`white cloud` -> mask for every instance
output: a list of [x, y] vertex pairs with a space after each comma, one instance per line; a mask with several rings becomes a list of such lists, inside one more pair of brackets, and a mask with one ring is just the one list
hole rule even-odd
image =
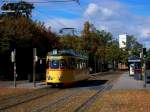
[[119, 34], [126, 33], [130, 35], [135, 35], [140, 42], [144, 43], [145, 41], [149, 41], [150, 43], [150, 25], [149, 27], [150, 21], [150, 17], [144, 17], [141, 15], [137, 15], [132, 12], [127, 8], [125, 4], [122, 4], [113, 0], [111, 0], [111, 3], [107, 1], [108, 2], [101, 0], [104, 2], [100, 2], [94, 3], [93, 2], [88, 5], [86, 10], [85, 11], [84, 16], [85, 18], [89, 16], [90, 16], [90, 21], [92, 21], [97, 28], [103, 30], [103, 29], [107, 31], [112, 32], [115, 37], [118, 37]]
[[113, 12], [112, 10], [108, 8], [102, 7], [94, 3], [90, 3], [84, 13], [84, 16], [93, 16], [97, 15], [98, 16], [99, 15], [110, 16], [114, 13]]
[[85, 12], [84, 15], [86, 16], [91, 15], [97, 13], [97, 12], [99, 9], [99, 7], [94, 3], [90, 3], [88, 6], [88, 7]]
[[150, 36], [150, 28], [148, 29], [141, 29], [141, 36], [145, 37], [146, 38]]
[[100, 8], [102, 13], [105, 15], [109, 16], [113, 14], [113, 11], [108, 9], [109, 8]]
[[[143, 42], [148, 41], [150, 41], [149, 35], [148, 34], [150, 31], [150, 25], [149, 27], [150, 21], [150, 17], [142, 17], [142, 15], [135, 14], [129, 10], [127, 6], [121, 2], [118, 2], [118, 0], [91, 0], [87, 1], [88, 4], [83, 8], [79, 8], [79, 6], [75, 7], [77, 8], [71, 7], [63, 8], [63, 11], [69, 11], [73, 13], [77, 13], [82, 16], [75, 19], [70, 19], [66, 17], [66, 18], [61, 17], [59, 18], [58, 16], [54, 18], [45, 20], [46, 26], [51, 26], [54, 31], [57, 31], [63, 27], [73, 27], [82, 30], [84, 22], [88, 20], [98, 28], [96, 29], [105, 30], [111, 32], [112, 32], [115, 37], [119, 37], [117, 36], [122, 33], [126, 33], [137, 36], [139, 41]], [[61, 11], [61, 9], [58, 11], [57, 12]], [[73, 9], [74, 10], [69, 10], [69, 9]], [[57, 8], [56, 8], [57, 10], [59, 9]], [[81, 6], [83, 5], [82, 3]]]

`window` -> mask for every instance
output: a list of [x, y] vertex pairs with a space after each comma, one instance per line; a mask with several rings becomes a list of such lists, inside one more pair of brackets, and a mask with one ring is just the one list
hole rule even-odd
[[50, 67], [53, 69], [58, 69], [59, 67], [59, 61], [57, 60], [52, 60], [50, 63]]
[[75, 67], [75, 60], [76, 59], [72, 58], [68, 60], [68, 66], [70, 69], [74, 69]]
[[66, 61], [62, 59], [61, 61], [60, 59], [60, 69], [63, 69], [67, 67]]

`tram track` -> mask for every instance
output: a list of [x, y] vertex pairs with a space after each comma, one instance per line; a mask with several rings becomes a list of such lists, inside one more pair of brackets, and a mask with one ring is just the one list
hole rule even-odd
[[[51, 102], [48, 104], [33, 111], [34, 112], [46, 112], [52, 110], [53, 110], [53, 112], [59, 111], [56, 109], [55, 111], [54, 107], [56, 107], [60, 109], [63, 108], [64, 104], [69, 104], [69, 102], [71, 103], [75, 98], [78, 94], [76, 94], [80, 92], [78, 91], [80, 90], [75, 91], [77, 92], [71, 93], [71, 95], [66, 96], [62, 97], [57, 100], [53, 102]], [[104, 92], [104, 91], [109, 90], [112, 88], [112, 84], [111, 83], [115, 80], [111, 80], [106, 83], [107, 84], [101, 85], [101, 86], [98, 91], [94, 94], [91, 94], [90, 92], [89, 96], [91, 97], [86, 98], [86, 102], [84, 99], [85, 102], [84, 102], [73, 111], [76, 112], [81, 112], [83, 111], [95, 101], [97, 97], [98, 96]], [[80, 94], [84, 95], [85, 94], [84, 91], [81, 91]], [[89, 90], [91, 88], [90, 86]], [[95, 77], [94, 79], [96, 79]]]
[[[80, 94], [75, 90], [77, 89], [72, 88], [70, 89], [65, 89], [61, 92], [56, 92], [58, 93], [51, 95], [53, 94], [45, 96], [47, 99], [47, 101], [43, 100], [46, 98], [42, 97], [38, 99], [32, 99], [30, 103], [30, 101], [28, 102], [24, 102], [24, 103], [13, 106], [12, 108], [6, 109], [6, 112], [13, 112], [17, 110], [17, 111], [21, 111], [19, 110], [17, 109], [20, 108], [20, 107], [25, 109], [27, 106], [25, 105], [30, 105], [31, 107], [27, 107], [29, 108], [25, 111], [29, 112], [27, 111], [31, 112], [29, 111], [36, 112], [41, 112], [45, 110], [46, 109], [48, 109], [54, 106], [54, 105], [58, 105], [58, 104], [63, 102], [65, 103], [68, 99], [72, 98], [77, 95]], [[32, 106], [31, 105], [34, 103], [35, 103], [34, 106]], [[41, 100], [41, 102], [38, 101]], [[37, 103], [38, 102], [40, 103]], [[30, 104], [27, 104], [28, 103]]]
[[65, 111], [69, 111], [67, 110], [61, 110], [63, 107], [68, 105], [69, 107], [68, 103], [69, 105], [70, 103], [75, 101], [76, 102], [75, 100], [81, 97], [81, 95], [85, 95], [86, 94], [91, 95], [94, 93], [92, 92], [88, 93], [86, 92], [88, 91], [84, 90], [81, 89], [80, 93], [79, 90], [73, 89], [69, 89], [73, 92], [68, 92], [70, 93], [66, 95], [58, 98], [59, 99], [54, 99], [56, 100], [48, 103], [49, 104], [44, 105], [39, 108], [37, 108], [34, 110], [32, 111], [35, 112], [57, 112], [61, 111], [59, 112]]
[[56, 101], [53, 101], [41, 107], [34, 110], [32, 111], [35, 112], [41, 112], [46, 110], [47, 109], [52, 107], [57, 104], [58, 105], [60, 103], [65, 103], [69, 98], [73, 98], [75, 96], [79, 94], [79, 93], [76, 92], [78, 91], [74, 91], [65, 96], [59, 97], [61, 98], [56, 99]]
[[[112, 88], [113, 83], [119, 75], [114, 77], [114, 75], [108, 75], [101, 79], [101, 76], [95, 76], [90, 79], [91, 80], [104, 80], [109, 79], [105, 84], [95, 85], [97, 86], [82, 87], [82, 86], [78, 88], [78, 85], [76, 89], [76, 87], [64, 89], [61, 89], [63, 91], [59, 92], [60, 89], [51, 89], [42, 90], [41, 92], [37, 91], [37, 95], [36, 93], [30, 94], [26, 94], [16, 97], [8, 99], [6, 98], [2, 99], [5, 100], [4, 105], [1, 99], [0, 102], [0, 111], [5, 110], [8, 112], [15, 112], [16, 109], [22, 108], [26, 109], [27, 108], [26, 112], [30, 111], [35, 112], [47, 112], [47, 110], [53, 111], [54, 112], [59, 110], [60, 112], [65, 108], [64, 110], [66, 110], [70, 108], [70, 107], [65, 106], [71, 104], [69, 103], [74, 103], [72, 104], [73, 108], [72, 111], [77, 112], [81, 112], [87, 110], [89, 106], [91, 106], [98, 96], [101, 95], [104, 91], [109, 90]], [[26, 105], [32, 105], [30, 104], [35, 104], [27, 109], [28, 106]], [[7, 102], [11, 101], [10, 102], [14, 101], [14, 103], [5, 103]], [[93, 92], [88, 92], [91, 91]], [[81, 102], [80, 100], [81, 98]], [[16, 98], [18, 99], [15, 99]]]
[[37, 90], [32, 91], [28, 92], [24, 92], [23, 94], [15, 94], [7, 96], [2, 96], [4, 97], [0, 98], [0, 103], [6, 100], [8, 100], [12, 98], [15, 98], [19, 96], [25, 96], [23, 95], [33, 94], [33, 92], [42, 91], [45, 89], [39, 89]]
[[[95, 101], [98, 96], [102, 95], [102, 93], [106, 91], [111, 89], [113, 87], [113, 83], [116, 79], [116, 77], [110, 80], [105, 84], [104, 83], [103, 87], [98, 90], [94, 95], [89, 98], [83, 103], [78, 107], [76, 108], [74, 112], [82, 112], [86, 110], [86, 108], [87, 110], [89, 106], [90, 107], [94, 101]], [[117, 77], [118, 79], [118, 76]]]
[[88, 108], [96, 99], [97, 97], [105, 91], [111, 89], [110, 85], [108, 86], [104, 86], [93, 95], [89, 98], [83, 103], [78, 107], [76, 108], [74, 112], [82, 112]]
[[30, 93], [17, 96], [9, 97], [11, 98], [7, 97], [9, 98], [4, 98], [4, 99], [0, 101], [0, 111], [5, 110], [12, 107], [17, 106], [24, 103], [29, 102], [33, 100], [35, 100], [42, 97], [46, 96], [50, 94], [53, 94], [59, 91], [59, 89], [48, 90], [46, 89], [42, 91], [39, 90], [38, 92], [36, 89], [36, 92], [30, 92]]

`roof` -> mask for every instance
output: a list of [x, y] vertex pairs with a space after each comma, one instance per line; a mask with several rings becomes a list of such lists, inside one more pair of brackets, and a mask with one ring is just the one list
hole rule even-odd
[[88, 56], [82, 53], [76, 52], [72, 50], [62, 50], [60, 51], [56, 52], [58, 53], [54, 52], [56, 53], [50, 52], [49, 51], [49, 55], [52, 56], [70, 56], [77, 57], [81, 58], [88, 59]]
[[141, 62], [141, 58], [137, 56], [132, 56], [128, 57], [128, 62]]

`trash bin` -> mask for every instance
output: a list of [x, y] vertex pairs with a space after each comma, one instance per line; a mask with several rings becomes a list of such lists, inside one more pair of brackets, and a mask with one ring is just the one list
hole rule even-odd
[[142, 80], [142, 69], [135, 69], [135, 73], [134, 78], [136, 80]]

